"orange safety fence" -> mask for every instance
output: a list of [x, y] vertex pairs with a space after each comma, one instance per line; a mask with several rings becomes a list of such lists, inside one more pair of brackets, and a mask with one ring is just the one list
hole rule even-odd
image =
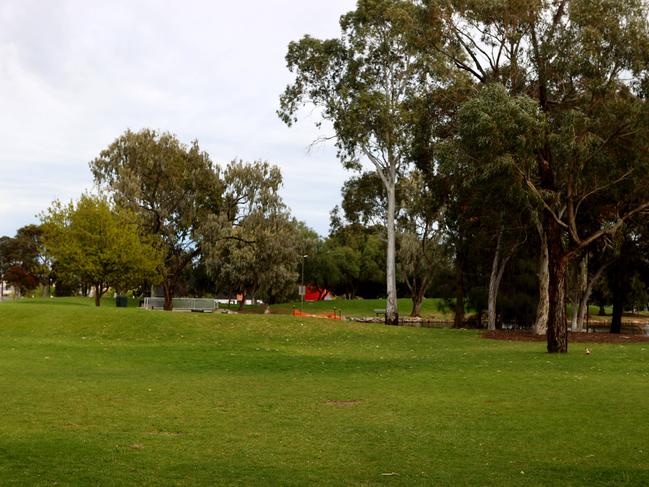
[[342, 315], [341, 311], [338, 311], [334, 309], [333, 313], [321, 313], [317, 314], [307, 313], [293, 307], [292, 314], [294, 316], [308, 317], [315, 318], [322, 318], [334, 320], [342, 320]]

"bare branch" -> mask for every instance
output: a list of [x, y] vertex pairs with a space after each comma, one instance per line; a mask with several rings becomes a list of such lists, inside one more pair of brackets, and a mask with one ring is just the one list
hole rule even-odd
[[328, 136], [324, 136], [324, 135], [318, 137], [308, 145], [307, 150], [307, 154], [310, 155], [316, 146], [336, 139], [336, 135]]
[[562, 221], [561, 217], [548, 205], [543, 196], [539, 190], [535, 185], [527, 176], [521, 168], [515, 165], [514, 166], [515, 168], [523, 178], [526, 184], [529, 188], [542, 203], [544, 207], [551, 215], [556, 222], [562, 227], [568, 229], [568, 225]]
[[649, 201], [648, 201], [641, 204], [621, 217], [610, 227], [601, 229], [586, 239], [582, 241], [578, 248], [573, 251], [573, 254], [578, 252], [596, 241], [600, 238], [606, 235], [614, 235], [625, 222], [637, 214], [649, 209]]
[[625, 173], [619, 178], [602, 186], [597, 187], [583, 196], [582, 196], [576, 206], [575, 213], [575, 217], [578, 212], [581, 205], [586, 199], [595, 194], [619, 183], [625, 179], [633, 173], [633, 170], [630, 170]]

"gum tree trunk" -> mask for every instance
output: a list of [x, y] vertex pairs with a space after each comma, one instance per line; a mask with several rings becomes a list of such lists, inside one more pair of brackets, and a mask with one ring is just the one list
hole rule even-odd
[[556, 222], [550, 220], [548, 228], [549, 282], [548, 292], [549, 302], [549, 309], [547, 329], [547, 349], [549, 353], [566, 353], [568, 349], [568, 332], [566, 310], [566, 277], [570, 258], [563, 250], [561, 230]]
[[424, 289], [422, 285], [420, 288], [415, 291], [412, 295], [412, 310], [410, 316], [413, 317], [421, 317], [421, 311], [424, 295]]
[[579, 304], [579, 314], [577, 324], [577, 331], [583, 331], [584, 327], [584, 323], [588, 312], [588, 302], [592, 293], [594, 286], [599, 280], [604, 271], [609, 264], [603, 264], [589, 280], [585, 291]]
[[501, 227], [498, 234], [495, 253], [492, 264], [492, 269], [490, 277], [488, 296], [488, 330], [496, 330], [496, 309], [498, 289], [500, 283], [499, 280], [499, 273], [501, 278], [502, 276], [499, 270], [503, 228]]
[[545, 335], [547, 331], [547, 327], [549, 312], [549, 256], [547, 238], [541, 224], [537, 222], [537, 228], [541, 243], [538, 278], [539, 284], [539, 297], [534, 328], [535, 335]]
[[502, 238], [504, 231], [504, 227], [501, 227], [498, 236], [495, 256], [493, 260], [489, 286], [488, 303], [488, 330], [496, 330], [497, 306], [497, 300], [499, 291], [499, 287], [503, 277], [506, 266], [516, 250], [518, 243], [511, 248], [506, 255], [502, 256]]
[[170, 279], [165, 279], [163, 284], [164, 298], [164, 311], [173, 311], [173, 291], [174, 283], [169, 280]]
[[96, 307], [100, 307], [101, 301], [102, 292], [102, 288], [101, 284], [97, 284], [94, 286], [95, 290], [95, 305]]
[[588, 284], [588, 254], [586, 253], [579, 261], [575, 267], [576, 276], [575, 283], [575, 287], [572, 302], [572, 308], [571, 329], [574, 331], [581, 331], [580, 326], [580, 319], [579, 321], [581, 303], [586, 293]]
[[390, 174], [388, 178], [387, 191], [388, 197], [387, 220], [387, 263], [386, 267], [387, 289], [387, 302], [385, 318], [387, 325], [398, 325], [398, 315], [396, 285], [396, 246], [395, 223], [395, 216], [396, 208], [395, 193], [394, 174]]

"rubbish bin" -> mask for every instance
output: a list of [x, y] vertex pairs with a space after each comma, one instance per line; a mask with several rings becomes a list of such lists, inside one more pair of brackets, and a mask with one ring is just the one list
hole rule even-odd
[[118, 296], [115, 298], [116, 306], [117, 307], [122, 307], [126, 308], [128, 305], [128, 297], [124, 296]]

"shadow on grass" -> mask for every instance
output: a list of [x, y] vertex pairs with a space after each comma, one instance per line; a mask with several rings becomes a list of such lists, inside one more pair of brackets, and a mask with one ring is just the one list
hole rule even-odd
[[538, 468], [532, 468], [529, 472], [525, 472], [529, 479], [538, 479], [540, 483], [548, 479], [561, 479], [562, 485], [582, 485], [591, 487], [598, 486], [645, 486], [649, 485], [649, 469], [643, 469], [636, 466], [622, 465], [611, 465], [607, 466], [603, 465], [596, 466], [592, 465], [557, 465], [547, 464]]
[[[32, 299], [26, 298], [13, 301], [10, 302], [20, 305], [45, 305], [68, 306], [79, 306], [86, 307], [95, 306], [94, 301], [90, 301], [64, 300], [59, 300], [51, 299], [53, 300], [41, 299]], [[102, 301], [102, 305], [109, 305], [109, 303]], [[114, 304], [114, 302], [110, 304]]]

